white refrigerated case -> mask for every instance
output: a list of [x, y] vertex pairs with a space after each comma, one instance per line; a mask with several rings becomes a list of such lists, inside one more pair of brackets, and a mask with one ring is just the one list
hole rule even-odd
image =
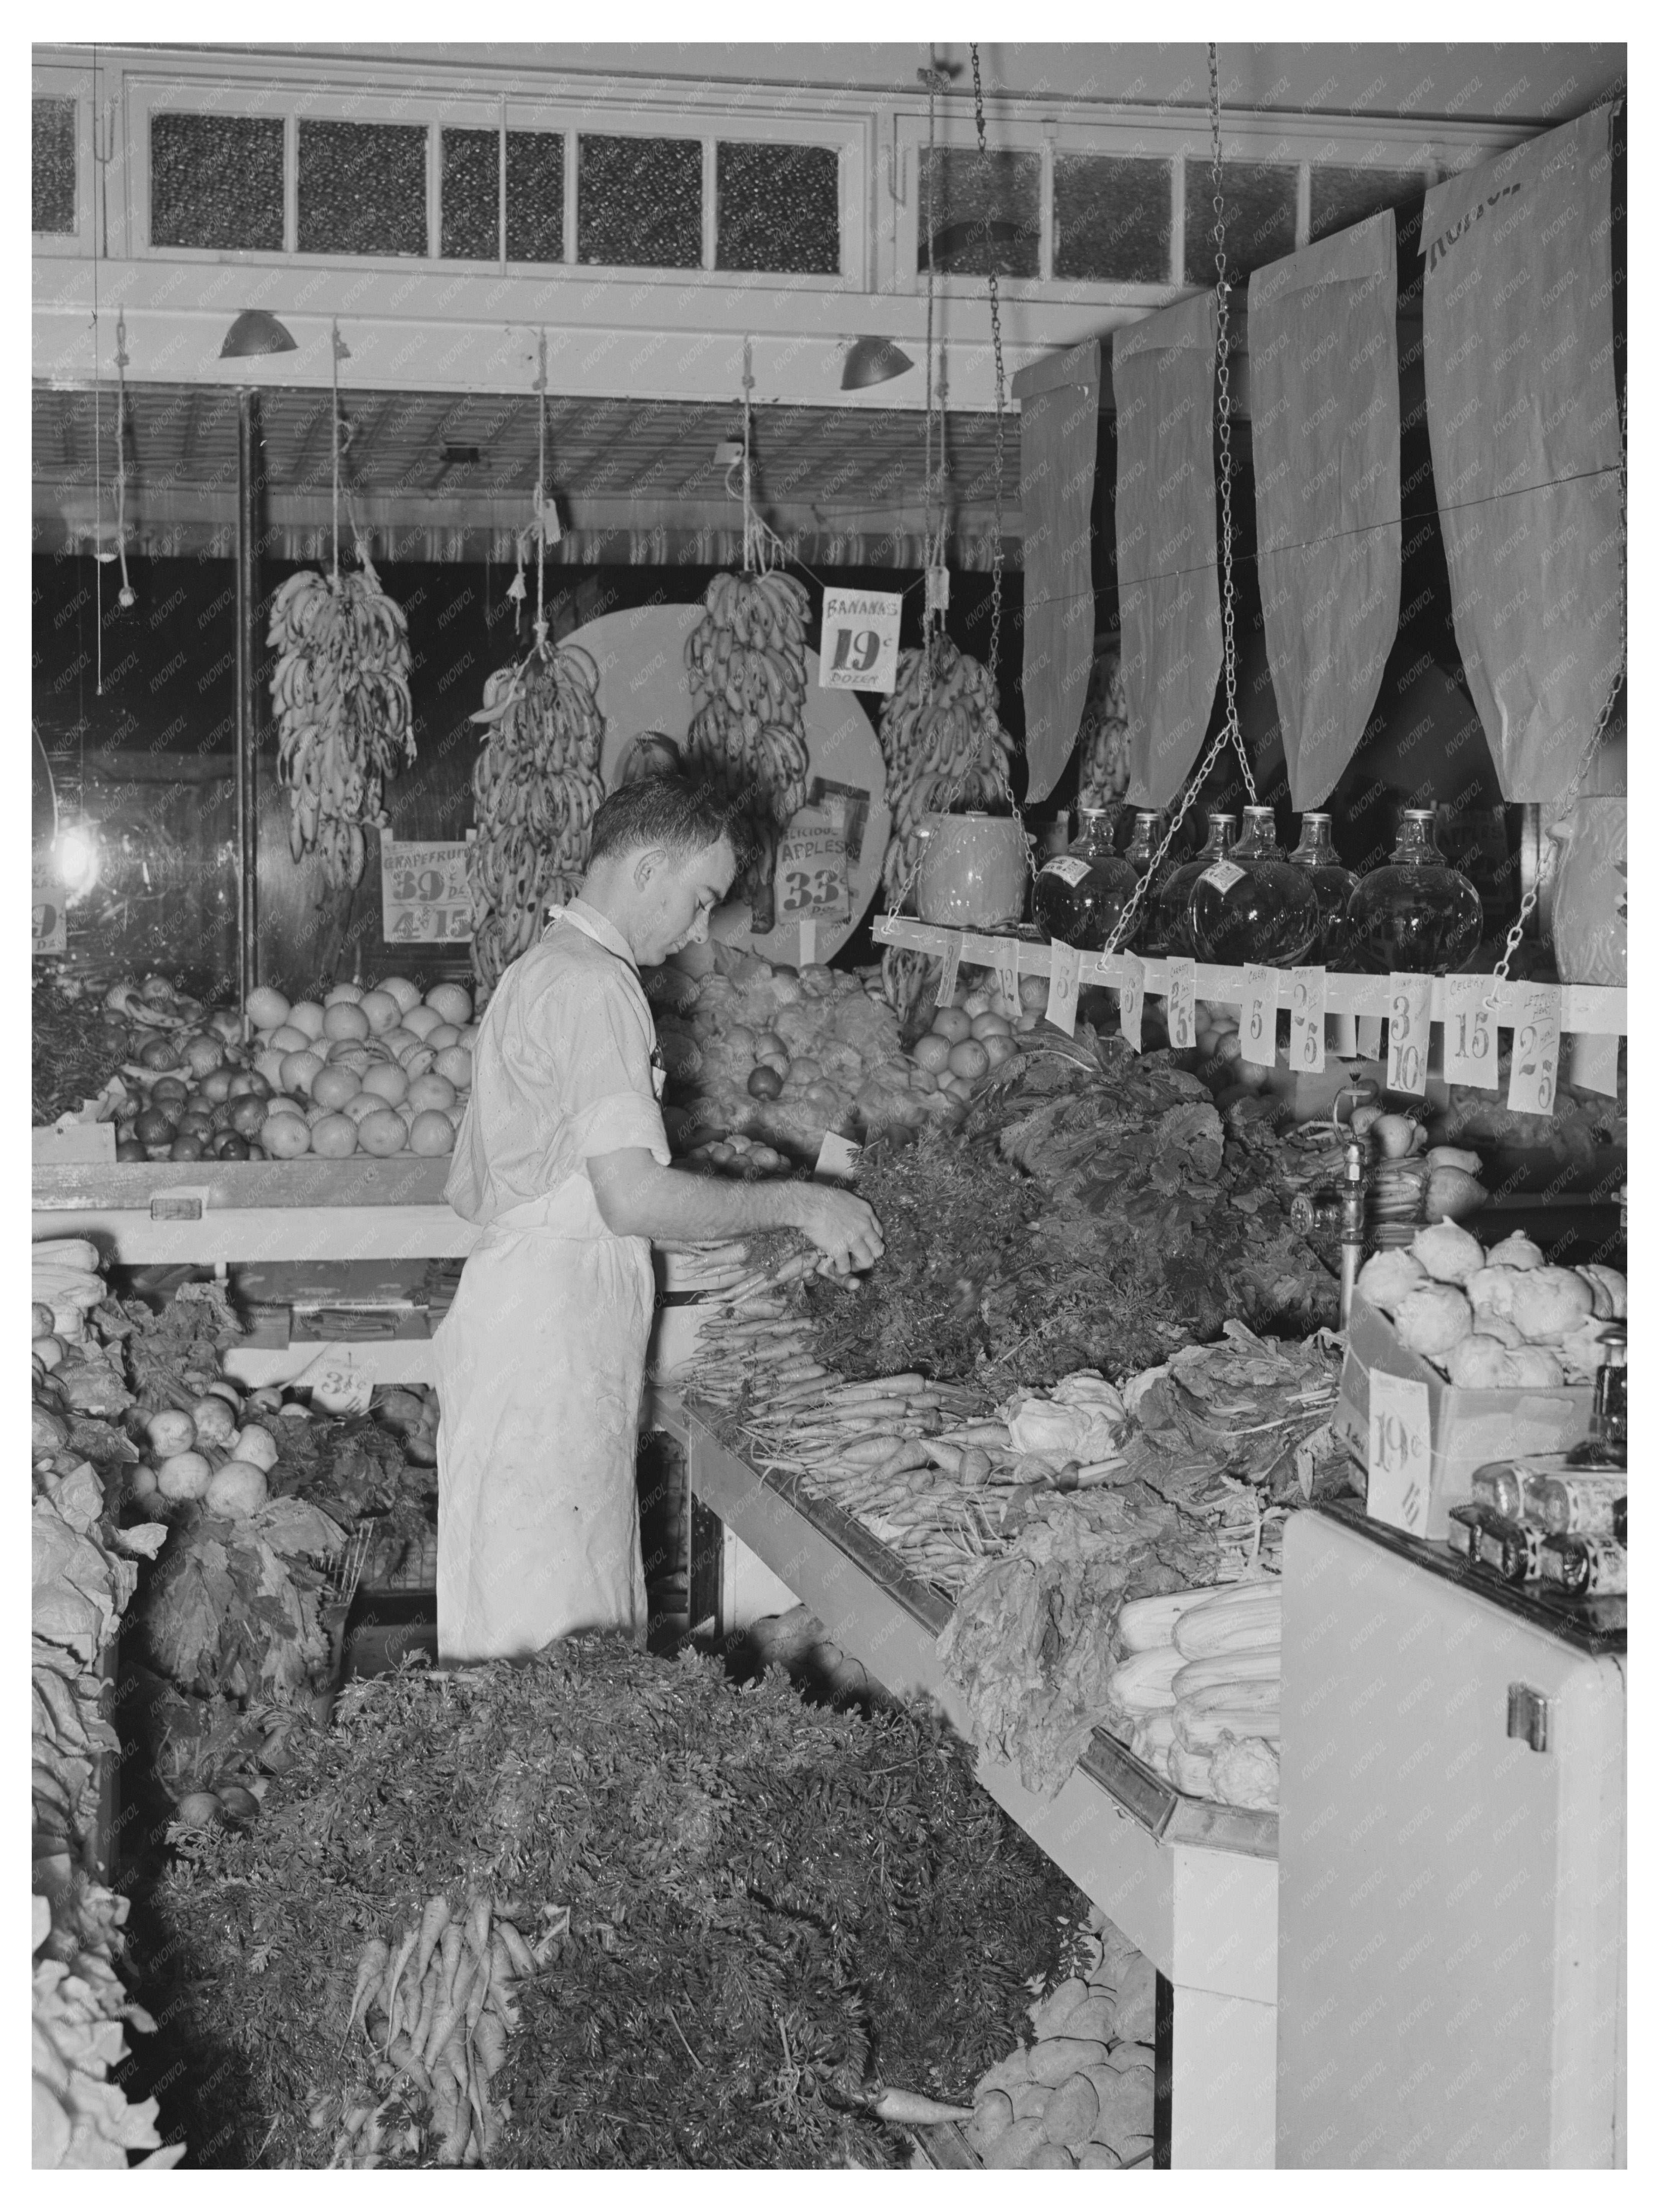
[[1291, 1516], [1285, 1546], [1278, 1999], [1277, 2164], [1281, 2167], [1608, 2168], [1625, 2162], [1626, 1717], [1623, 1601], [1601, 1606], [1591, 1623], [1556, 1620], [1462, 1565], [1445, 1547], [1416, 1544], [1343, 1504]]

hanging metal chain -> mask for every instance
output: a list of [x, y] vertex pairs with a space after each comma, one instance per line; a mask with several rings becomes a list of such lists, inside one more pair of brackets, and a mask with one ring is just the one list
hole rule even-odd
[[1250, 804], [1258, 800], [1251, 764], [1237, 720], [1231, 485], [1230, 335], [1230, 287], [1227, 282], [1218, 46], [1210, 41], [1208, 50], [1212, 159], [1212, 168], [1218, 321], [1217, 363], [1217, 415], [1219, 449], [1221, 510], [1222, 611], [1226, 731], [1237, 750]]
[[[998, 279], [991, 240], [991, 198], [987, 192], [985, 218], [988, 299], [994, 355], [995, 415], [994, 481], [994, 533], [993, 541], [991, 615], [988, 665], [995, 682], [1000, 651], [1003, 569], [1003, 473], [1005, 455], [1004, 368]], [[989, 168], [979, 46], [970, 42], [976, 135], [981, 162]]]
[[[1615, 704], [1627, 679], [1628, 622], [1626, 428], [1622, 410], [1620, 422], [1621, 446], [1619, 477], [1620, 481], [1621, 574], [1620, 606], [1620, 650], [1618, 667], [1571, 780], [1550, 803], [1559, 821], [1576, 803], [1605, 737]], [[1522, 940], [1526, 924], [1540, 902], [1536, 881], [1525, 890], [1517, 916], [1508, 932], [1504, 950], [1493, 971], [1495, 980], [1508, 981], [1510, 963]]]
[[1231, 734], [1224, 725], [1196, 772], [1188, 779], [1178, 806], [1146, 869], [1114, 926], [1103, 951], [1109, 955], [1121, 951], [1142, 909], [1169, 848]]

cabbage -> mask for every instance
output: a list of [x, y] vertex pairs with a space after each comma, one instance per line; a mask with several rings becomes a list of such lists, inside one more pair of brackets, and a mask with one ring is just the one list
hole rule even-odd
[[1479, 1316], [1487, 1314], [1508, 1320], [1512, 1314], [1514, 1287], [1520, 1276], [1516, 1269], [1489, 1265], [1480, 1269], [1467, 1279], [1462, 1287]]
[[1553, 1343], [1573, 1333], [1592, 1315], [1593, 1301], [1589, 1285], [1571, 1268], [1542, 1266], [1518, 1276], [1514, 1289], [1510, 1317], [1528, 1344]]
[[1509, 1387], [1511, 1380], [1509, 1364], [1510, 1355], [1502, 1343], [1486, 1335], [1475, 1333], [1452, 1346], [1446, 1360], [1447, 1375], [1454, 1386], [1462, 1389], [1497, 1389]]
[[1440, 1282], [1461, 1284], [1482, 1267], [1486, 1255], [1478, 1240], [1450, 1221], [1441, 1221], [1417, 1231], [1411, 1250], [1425, 1272]]
[[1486, 1264], [1491, 1267], [1528, 1271], [1537, 1269], [1545, 1264], [1543, 1252], [1534, 1243], [1517, 1231], [1492, 1248], [1486, 1256]]
[[1605, 1353], [1601, 1321], [1596, 1319], [1586, 1323], [1553, 1347], [1560, 1361], [1566, 1380], [1580, 1382], [1592, 1381], [1604, 1360]]
[[1489, 1337], [1508, 1348], [1519, 1346], [1524, 1340], [1513, 1322], [1505, 1316], [1490, 1310], [1475, 1306], [1475, 1334]]
[[1587, 1282], [1591, 1291], [1594, 1315], [1599, 1319], [1624, 1319], [1627, 1312], [1627, 1287], [1626, 1277], [1620, 1272], [1597, 1263], [1587, 1263], [1573, 1269]]
[[1400, 1304], [1395, 1314], [1395, 1326], [1403, 1343], [1424, 1357], [1443, 1356], [1473, 1332], [1473, 1311], [1461, 1290], [1449, 1283], [1430, 1282], [1410, 1292]]
[[1428, 1280], [1425, 1270], [1412, 1253], [1402, 1249], [1378, 1252], [1364, 1263], [1357, 1279], [1356, 1290], [1373, 1306], [1388, 1314], [1394, 1315], [1401, 1300]]
[[1558, 1388], [1565, 1381], [1562, 1364], [1551, 1350], [1539, 1346], [1524, 1345], [1518, 1348], [1508, 1351], [1504, 1355], [1510, 1369], [1510, 1379], [1516, 1387]]

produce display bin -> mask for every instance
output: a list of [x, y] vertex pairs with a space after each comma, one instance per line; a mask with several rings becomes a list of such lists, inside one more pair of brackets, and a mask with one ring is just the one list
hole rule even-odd
[[1428, 1391], [1431, 1461], [1428, 1522], [1424, 1533], [1431, 1541], [1445, 1540], [1450, 1510], [1469, 1501], [1472, 1474], [1481, 1464], [1514, 1454], [1534, 1455], [1567, 1449], [1588, 1436], [1595, 1395], [1592, 1385], [1565, 1385], [1554, 1389], [1457, 1389], [1401, 1340], [1389, 1318], [1360, 1297], [1354, 1300], [1334, 1420], [1336, 1431], [1360, 1467], [1366, 1465], [1370, 1431], [1370, 1376], [1378, 1371], [1424, 1382]]
[[[1114, 1739], [1097, 1730], [1059, 1794], [1048, 1801], [1026, 1791], [1014, 1767], [981, 1751], [975, 1770], [981, 1784], [1140, 1950], [1172, 1986], [1170, 2163], [1178, 2167], [1270, 2167], [1273, 2161], [1278, 1816], [1185, 1797]], [[936, 1644], [951, 1607], [848, 1515], [804, 1492], [795, 1476], [763, 1476], [722, 1443], [691, 1413], [690, 1486], [698, 1508], [718, 1516], [825, 1626], [839, 1646], [895, 1695], [932, 1699], [962, 1735], [970, 1733], [965, 1702], [937, 1657]]]

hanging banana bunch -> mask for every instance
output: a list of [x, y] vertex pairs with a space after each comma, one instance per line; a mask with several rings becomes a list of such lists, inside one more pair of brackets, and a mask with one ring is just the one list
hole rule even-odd
[[[890, 911], [901, 907], [919, 871], [925, 817], [960, 804], [982, 804], [1009, 793], [1007, 768], [1013, 744], [999, 720], [997, 690], [987, 667], [959, 649], [941, 631], [927, 648], [905, 650], [899, 657], [896, 685], [881, 714], [878, 732], [894, 826], [883, 862], [883, 880]], [[919, 1002], [929, 966], [928, 956], [890, 945], [883, 955], [884, 989], [889, 1002], [907, 1024]], [[930, 651], [933, 659], [930, 687], [927, 661]]]
[[296, 864], [308, 850], [321, 854], [328, 881], [337, 889], [359, 884], [366, 864], [366, 827], [386, 827], [383, 781], [415, 758], [406, 620], [401, 609], [384, 593], [373, 565], [359, 548], [360, 571], [329, 578], [305, 570], [286, 580], [274, 599], [266, 642], [279, 651], [270, 690], [278, 723], [280, 777], [290, 792], [289, 843]]
[[476, 834], [468, 849], [468, 877], [473, 910], [473, 966], [481, 986], [491, 991], [505, 968], [535, 942], [549, 902], [562, 903], [574, 895], [585, 869], [592, 821], [605, 794], [599, 769], [605, 723], [598, 702], [599, 669], [583, 648], [568, 644], [553, 649], [540, 641], [523, 663], [495, 671], [485, 684], [483, 708], [470, 719], [489, 729], [473, 770]]
[[805, 799], [808, 755], [804, 721], [808, 597], [795, 580], [776, 571], [755, 574], [718, 574], [705, 592], [705, 615], [686, 641], [686, 660], [696, 709], [685, 744], [687, 757], [729, 805], [735, 827], [747, 831], [750, 856], [735, 890], [749, 900], [754, 933], [763, 935], [774, 927], [775, 860], [781, 832]]
[[884, 860], [883, 881], [891, 903], [896, 905], [912, 884], [919, 865], [921, 831], [927, 815], [960, 804], [981, 805], [1007, 794], [1012, 741], [999, 720], [997, 690], [988, 669], [942, 635], [935, 647], [931, 698], [923, 651], [910, 648], [899, 656], [896, 688], [882, 710], [878, 733], [894, 827]]
[[1130, 772], [1128, 706], [1118, 648], [1113, 647], [1097, 655], [1092, 665], [1079, 731], [1079, 807], [1102, 808], [1127, 792]]

